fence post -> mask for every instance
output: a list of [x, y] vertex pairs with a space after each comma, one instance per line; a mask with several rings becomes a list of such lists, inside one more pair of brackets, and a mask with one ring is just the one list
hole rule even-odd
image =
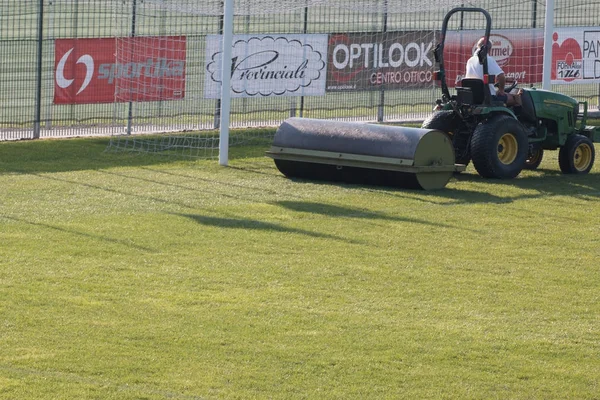
[[[217, 98], [215, 103], [215, 107], [213, 123], [213, 129], [220, 129], [221, 121], [221, 98]], [[223, 12], [220, 14], [218, 22], [218, 33], [222, 38], [223, 33], [224, 19], [223, 14], [224, 16], [224, 4], [225, 3], [221, 2]]]
[[[307, 1], [309, 0], [306, 0], [305, 3], [306, 4], [303, 11], [303, 33], [306, 34], [308, 33], [308, 8]], [[304, 107], [304, 96], [301, 96], [300, 100], [299, 115], [301, 117], [303, 117]]]
[[[377, 119], [378, 122], [383, 122], [384, 118], [385, 93], [385, 89], [383, 85], [380, 91]], [[383, 28], [382, 29], [383, 35], [385, 41], [385, 34], [387, 31], [388, 9], [388, 0], [384, 0]]]
[[44, 0], [39, 0], [38, 24], [37, 28], [38, 30], [37, 35], [37, 65], [36, 84], [35, 107], [33, 134], [33, 138], [36, 139], [40, 137], [41, 111], [42, 74], [42, 67], [43, 45], [43, 22], [44, 14], [43, 10], [44, 4]]
[[[132, 131], [133, 106], [131, 98], [132, 94], [132, 90], [130, 90], [129, 95], [130, 98], [128, 106], [128, 112], [127, 131], [127, 135], [131, 135]], [[137, 0], [133, 0], [132, 13], [131, 37], [134, 38], [136, 34], [136, 20], [137, 4]], [[134, 44], [133, 39], [129, 51], [133, 53]], [[133, 59], [133, 57], [130, 58]]]
[[[55, 43], [54, 28], [54, 17], [53, 0], [50, 0], [48, 3], [50, 10], [46, 9], [48, 16], [48, 23], [46, 27], [47, 33], [47, 38], [53, 43]], [[45, 116], [45, 130], [48, 131], [52, 129], [52, 124], [53, 102], [49, 100], [46, 107]], [[54, 88], [54, 73], [53, 69], [48, 69], [46, 80], [47, 81], [46, 86], [47, 93], [52, 93]]]

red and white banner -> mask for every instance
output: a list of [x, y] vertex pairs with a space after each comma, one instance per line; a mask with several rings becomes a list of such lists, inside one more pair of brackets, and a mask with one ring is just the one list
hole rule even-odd
[[578, 27], [576, 28], [557, 28], [553, 34], [552, 41], [552, 50], [551, 83], [556, 84], [587, 83], [600, 83], [600, 29], [597, 27], [593, 28]]
[[56, 39], [55, 46], [54, 104], [82, 104], [139, 101], [153, 101], [183, 99], [185, 94], [186, 38], [182, 36], [172, 37], [158, 37], [108, 38], [72, 39]]
[[[542, 82], [543, 56], [543, 29], [507, 29], [505, 30], [493, 30], [489, 40], [493, 46], [490, 54], [503, 70], [508, 81], [516, 80], [521, 84], [533, 84]], [[477, 41], [484, 35], [484, 31], [461, 31], [457, 32], [447, 32], [445, 44], [444, 59], [448, 86], [453, 87], [463, 78], [467, 61], [474, 53]]]

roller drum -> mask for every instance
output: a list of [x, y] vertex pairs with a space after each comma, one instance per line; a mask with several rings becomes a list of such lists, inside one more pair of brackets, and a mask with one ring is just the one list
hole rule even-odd
[[290, 118], [282, 123], [275, 134], [272, 150], [267, 154], [274, 159], [277, 167], [285, 176], [297, 178], [424, 189], [439, 189], [445, 186], [455, 170], [454, 161], [454, 151], [451, 141], [443, 132], [436, 130], [381, 125], [299, 118]]

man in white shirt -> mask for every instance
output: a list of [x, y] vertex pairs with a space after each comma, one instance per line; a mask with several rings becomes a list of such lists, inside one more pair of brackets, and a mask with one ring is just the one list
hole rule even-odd
[[[492, 56], [487, 55], [488, 73], [490, 75], [495, 75], [495, 81], [497, 85], [497, 91], [494, 84], [489, 84], [489, 87], [492, 98], [492, 100], [504, 102], [507, 106], [511, 106], [517, 104], [517, 102], [514, 95], [504, 92], [505, 85], [506, 81], [504, 72]], [[486, 43], [486, 38], [484, 37], [477, 42], [477, 49], [474, 55], [467, 61], [465, 78], [483, 79], [483, 66], [479, 61], [477, 53]], [[488, 55], [492, 47], [492, 43], [488, 41], [487, 46], [487, 53]]]

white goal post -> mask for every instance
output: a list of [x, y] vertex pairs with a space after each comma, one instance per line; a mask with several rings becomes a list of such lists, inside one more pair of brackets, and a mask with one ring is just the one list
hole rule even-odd
[[551, 88], [551, 72], [552, 64], [551, 66], [552, 56], [552, 37], [554, 30], [554, 0], [546, 0], [545, 24], [544, 37], [544, 50], [543, 69], [542, 88], [549, 91]]
[[222, 79], [221, 96], [221, 117], [219, 141], [219, 164], [227, 167], [229, 160], [229, 136], [230, 114], [231, 106], [230, 73], [232, 66], [232, 57], [233, 25], [234, 4], [235, 0], [225, 0], [224, 7], [223, 37], [222, 54], [223, 53], [221, 75]]

